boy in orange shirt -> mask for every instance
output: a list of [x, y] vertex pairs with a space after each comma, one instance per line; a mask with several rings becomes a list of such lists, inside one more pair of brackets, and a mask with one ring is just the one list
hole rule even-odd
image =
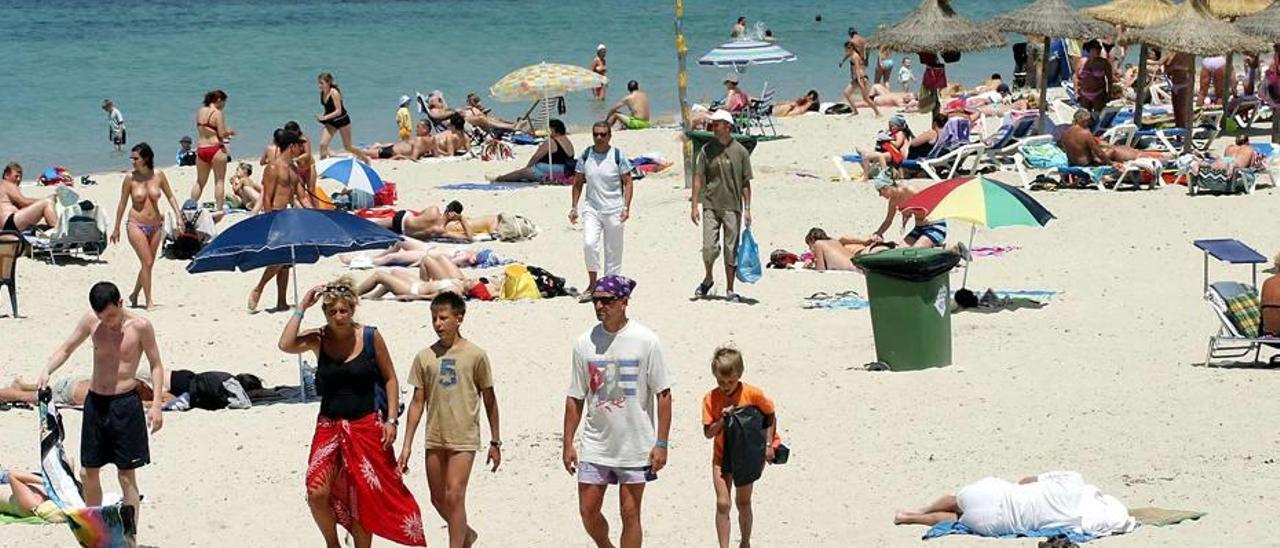
[[[740, 382], [744, 367], [740, 352], [734, 348], [720, 347], [714, 353], [711, 366], [718, 386], [706, 394], [703, 400], [703, 413], [704, 434], [708, 439], [715, 438], [712, 465], [713, 483], [716, 494], [716, 512], [715, 523], [720, 548], [729, 547], [730, 527], [730, 490], [733, 486], [732, 473], [722, 471], [724, 444], [723, 431], [726, 417], [739, 408], [755, 406], [765, 415], [765, 439], [771, 440], [765, 447], [765, 462], [773, 462], [775, 447], [780, 443], [776, 431], [776, 420], [774, 404], [759, 388]], [[740, 547], [749, 547], [753, 521], [751, 498], [754, 483], [736, 486], [735, 498], [741, 535]]]

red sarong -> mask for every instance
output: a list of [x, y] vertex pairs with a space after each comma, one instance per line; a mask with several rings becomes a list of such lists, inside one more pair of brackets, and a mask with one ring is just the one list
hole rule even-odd
[[376, 419], [376, 412], [354, 421], [318, 417], [306, 474], [306, 484], [309, 490], [330, 481], [330, 503], [340, 524], [351, 531], [356, 521], [367, 532], [404, 545], [427, 546], [419, 506], [403, 482], [391, 450], [382, 448], [381, 429]]

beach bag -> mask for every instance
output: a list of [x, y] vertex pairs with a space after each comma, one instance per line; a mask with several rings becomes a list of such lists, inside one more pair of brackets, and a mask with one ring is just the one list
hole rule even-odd
[[384, 181], [384, 186], [374, 194], [374, 206], [390, 206], [394, 205], [398, 199], [397, 188], [395, 182]]
[[957, 51], [945, 51], [941, 53], [942, 61], [949, 64], [959, 62], [962, 56], [961, 52]]
[[540, 299], [542, 295], [534, 278], [527, 267], [522, 264], [512, 264], [505, 269], [502, 290], [502, 299], [511, 301], [525, 299]]
[[493, 236], [502, 241], [518, 241], [531, 239], [537, 235], [538, 230], [536, 225], [530, 220], [519, 215], [499, 213]]
[[736, 277], [739, 281], [747, 283], [756, 283], [762, 275], [762, 269], [757, 244], [749, 227], [743, 230], [739, 243], [737, 254]]
[[1069, 163], [1065, 152], [1052, 143], [1041, 143], [1022, 147], [1021, 152], [1028, 164], [1034, 168], [1045, 169], [1054, 169], [1062, 167], [1067, 167]]
[[550, 272], [542, 268], [534, 266], [526, 266], [527, 270], [533, 278], [542, 298], [551, 298], [568, 295], [566, 288], [566, 279], [556, 276]]

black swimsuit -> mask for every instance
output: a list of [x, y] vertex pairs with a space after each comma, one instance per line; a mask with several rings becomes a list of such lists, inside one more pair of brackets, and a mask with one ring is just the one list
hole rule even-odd
[[9, 231], [19, 231], [15, 220], [16, 216], [16, 212], [6, 217], [3, 226], [0, 230]]
[[[344, 106], [342, 114], [336, 117], [324, 121], [323, 124], [334, 128], [339, 129], [350, 125], [351, 121], [346, 111]], [[338, 111], [331, 95], [322, 96], [321, 103], [325, 110], [324, 117]]]
[[[373, 357], [374, 353], [371, 348], [362, 348], [360, 353], [352, 360], [344, 362], [327, 355], [321, 346], [316, 373], [316, 382], [317, 390], [321, 397], [320, 415], [327, 418], [353, 420], [361, 418], [376, 410], [375, 387], [382, 382], [381, 374]], [[361, 337], [362, 333], [358, 331], [356, 336]]]

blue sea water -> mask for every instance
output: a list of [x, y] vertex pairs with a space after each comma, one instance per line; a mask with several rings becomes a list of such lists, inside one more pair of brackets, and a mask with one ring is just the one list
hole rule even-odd
[[[205, 92], [216, 87], [228, 92], [227, 123], [239, 133], [230, 146], [233, 158], [256, 158], [274, 128], [293, 118], [314, 138], [319, 137], [317, 73], [334, 72], [352, 117], [355, 140], [362, 143], [393, 140], [398, 96], [441, 89], [451, 104], [460, 104], [467, 91], [487, 95], [487, 87], [513, 69], [543, 61], [588, 65], [598, 42], [609, 45], [610, 103], [622, 95], [627, 80], [636, 79], [652, 96], [658, 115], [677, 112], [672, 0], [615, 1], [611, 0], [348, 0], [207, 1], [151, 0], [0, 0], [6, 28], [0, 35], [0, 161], [20, 161], [31, 175], [55, 163], [79, 173], [128, 167], [127, 154], [114, 152], [107, 140], [106, 114], [100, 109], [102, 98], [111, 98], [124, 114], [130, 143], [151, 142], [160, 164], [170, 165], [180, 136], [194, 134], [194, 114]], [[698, 66], [695, 59], [725, 40], [737, 15], [765, 24], [798, 59], [793, 63], [750, 68], [742, 78], [747, 90], [756, 94], [766, 82], [788, 98], [816, 88], [825, 100], [837, 100], [848, 72], [838, 67], [846, 28], [855, 25], [865, 36], [908, 15], [916, 3], [875, 0], [687, 0], [684, 26], [689, 47], [690, 99], [703, 101], [721, 96], [724, 70]], [[948, 69], [950, 78], [972, 85], [993, 72], [1011, 73], [1013, 60], [1007, 48], [970, 54]], [[1016, 0], [955, 0], [952, 5], [962, 15], [980, 20], [1029, 3]], [[579, 126], [601, 117], [607, 107], [583, 92], [569, 96], [567, 122]], [[486, 100], [498, 113], [513, 118], [528, 106]]]

